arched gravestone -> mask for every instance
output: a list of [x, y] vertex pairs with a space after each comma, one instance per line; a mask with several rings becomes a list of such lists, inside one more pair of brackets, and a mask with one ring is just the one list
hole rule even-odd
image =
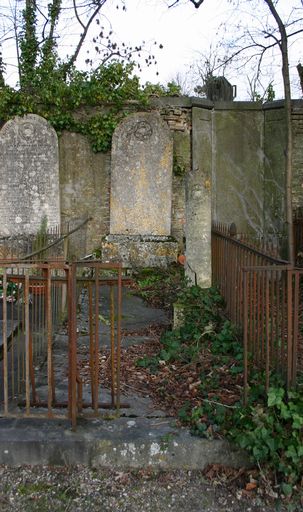
[[137, 113], [130, 115], [121, 122], [114, 132], [112, 144], [111, 188], [110, 203], [110, 234], [169, 236], [171, 232], [172, 184], [172, 160], [173, 150], [171, 133], [167, 124], [161, 119], [160, 115], [155, 113]]
[[37, 115], [30, 114], [23, 117], [17, 117], [7, 122], [0, 132], [0, 156], [1, 160], [0, 175], [0, 235], [4, 236], [20, 234], [34, 234], [39, 230], [43, 218], [47, 218], [48, 228], [60, 223], [59, 190], [59, 174], [58, 141], [56, 133], [46, 120]]
[[172, 136], [169, 128], [157, 112], [147, 113], [140, 112], [130, 115], [121, 122], [114, 132], [112, 144], [111, 185], [110, 200], [110, 234], [102, 240], [102, 261], [107, 262], [121, 262], [125, 267], [156, 266], [165, 266], [177, 259], [178, 245], [171, 237], [172, 179], [173, 147]]

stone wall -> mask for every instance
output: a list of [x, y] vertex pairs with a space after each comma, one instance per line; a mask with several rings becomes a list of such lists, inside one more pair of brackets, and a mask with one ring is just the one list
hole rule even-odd
[[[97, 153], [93, 153], [87, 137], [74, 133], [64, 132], [59, 140], [60, 182], [61, 208], [61, 217], [64, 222], [75, 221], [75, 219], [84, 219], [92, 216], [92, 220], [88, 223], [86, 236], [87, 242], [85, 253], [88, 254], [100, 247], [101, 238], [109, 232], [109, 226], [110, 210], [109, 206], [110, 194], [110, 154]], [[74, 245], [78, 239], [74, 236]], [[76, 246], [73, 252], [77, 252]]]
[[[179, 129], [173, 132], [173, 152], [174, 156], [173, 165], [173, 186], [172, 209], [172, 219], [171, 234], [179, 243], [181, 253], [185, 250], [184, 242], [185, 234], [185, 224], [186, 220], [185, 216], [186, 208], [186, 198], [185, 189], [186, 177], [191, 169], [191, 120], [188, 119], [189, 115], [184, 115], [183, 117], [185, 122], [182, 123], [182, 130]], [[180, 127], [181, 123], [177, 126]]]
[[212, 160], [212, 115], [211, 110], [201, 109], [194, 107], [192, 111], [192, 167], [190, 171], [187, 175], [186, 186], [186, 271], [189, 278], [195, 283], [203, 287], [207, 287], [211, 286], [211, 182]]
[[[193, 281], [208, 287], [210, 283], [210, 251], [211, 209], [213, 219], [225, 223], [235, 222], [240, 233], [283, 233], [285, 221], [284, 173], [286, 140], [283, 101], [265, 105], [242, 102], [214, 103], [200, 98], [154, 98], [151, 110], [157, 111], [171, 131], [173, 142], [173, 160], [171, 220], [170, 233], [179, 243], [179, 253], [187, 252], [187, 272]], [[61, 220], [74, 222], [90, 216], [92, 220], [87, 227], [84, 253], [88, 254], [100, 247], [102, 238], [110, 232], [111, 152], [94, 154], [87, 138], [79, 134], [64, 132], [59, 138], [59, 171], [55, 180], [56, 173], [50, 172], [51, 186], [55, 186], [56, 178], [60, 185], [60, 202]], [[303, 101], [293, 101], [294, 162], [293, 201], [295, 209], [303, 206]], [[10, 172], [3, 165], [4, 173], [0, 185], [3, 195], [2, 206], [4, 213], [7, 208], [7, 190], [10, 186], [6, 177]], [[10, 150], [7, 140], [2, 137], [2, 160]], [[73, 237], [74, 253], [77, 254], [77, 237]], [[10, 122], [1, 129], [3, 134], [9, 130]], [[40, 223], [44, 205], [39, 216], [33, 219]], [[91, 112], [87, 109], [81, 115], [89, 116]], [[137, 107], [133, 103], [130, 110], [135, 111]], [[49, 205], [45, 199], [45, 209]], [[30, 137], [26, 130], [25, 137]]]
[[235, 221], [238, 232], [251, 233], [263, 233], [264, 172], [263, 133], [263, 113], [258, 106], [250, 103], [240, 102], [218, 104], [213, 113], [213, 161], [212, 165], [213, 173], [213, 219], [229, 224]]
[[[88, 225], [86, 254], [100, 248], [101, 239], [110, 232], [110, 187], [111, 153], [93, 153], [88, 139], [83, 135], [64, 131], [59, 140], [60, 182], [61, 208], [62, 221], [70, 221], [74, 219], [82, 219], [88, 216], [92, 217], [92, 221]], [[163, 106], [161, 102], [154, 107], [159, 111], [162, 118], [169, 126], [173, 136], [174, 158], [173, 168], [178, 170], [173, 173], [172, 192], [171, 235], [180, 243], [180, 252], [183, 252], [183, 248], [185, 233], [185, 177], [191, 166], [191, 109], [187, 107], [182, 108], [172, 105]], [[180, 99], [174, 97], [173, 103]], [[86, 110], [85, 117], [90, 114]]]
[[285, 114], [282, 102], [275, 102], [265, 107], [264, 114], [264, 153], [265, 157], [264, 162], [264, 224], [266, 233], [283, 233], [285, 220], [285, 161], [286, 141]]

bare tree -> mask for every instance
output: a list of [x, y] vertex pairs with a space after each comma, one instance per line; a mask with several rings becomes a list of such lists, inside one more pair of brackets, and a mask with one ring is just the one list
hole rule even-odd
[[297, 66], [297, 70], [299, 75], [300, 82], [300, 86], [303, 94], [303, 67], [301, 63], [300, 62]]
[[[273, 48], [278, 48], [281, 55], [283, 85], [284, 89], [286, 130], [287, 134], [285, 171], [286, 193], [285, 201], [286, 209], [286, 220], [288, 239], [288, 258], [291, 264], [294, 264], [293, 223], [292, 200], [292, 159], [293, 143], [291, 113], [291, 93], [288, 50], [289, 40], [303, 32], [302, 24], [303, 18], [303, 4], [302, 0], [295, 6], [295, 0], [289, 8], [285, 20], [279, 12], [278, 7], [278, 1], [270, 0], [257, 0], [253, 1], [241, 0], [235, 0], [232, 2], [239, 11], [239, 6], [251, 7], [254, 9], [250, 13], [249, 21], [245, 26], [240, 19], [237, 24], [236, 36], [229, 44], [229, 54], [225, 60], [225, 64], [233, 61], [241, 57], [246, 64], [256, 58], [258, 68], [261, 69], [265, 55]], [[255, 30], [254, 21], [257, 19], [255, 13], [259, 11], [260, 7], [266, 7], [269, 18], [265, 15], [265, 21], [261, 20], [261, 29]], [[188, 0], [198, 9], [205, 1]], [[170, 5], [175, 5], [180, 2], [177, 0]], [[300, 74], [301, 68], [300, 66], [298, 70]]]
[[[143, 64], [148, 66], [157, 62], [154, 53], [147, 51], [143, 42], [133, 46], [128, 45], [115, 39], [112, 27], [104, 12], [104, 7], [111, 0], [39, 0], [8, 0], [8, 4], [0, 6], [0, 45], [2, 45], [2, 61], [5, 66], [11, 66], [12, 47], [15, 46], [15, 65], [18, 69], [20, 86], [24, 80], [24, 76], [28, 77], [28, 83], [32, 80], [31, 76], [37, 67], [43, 72], [49, 73], [60, 64], [63, 76], [67, 77], [79, 59], [81, 53], [82, 60], [93, 69], [113, 59], [130, 61], [136, 59], [139, 69]], [[124, 0], [116, 0], [117, 9], [127, 10]], [[69, 49], [68, 54], [62, 59], [62, 48], [66, 43]]]
[[285, 102], [286, 127], [287, 135], [286, 160], [286, 218], [288, 237], [288, 257], [291, 264], [294, 265], [295, 258], [294, 251], [293, 219], [292, 204], [292, 168], [293, 146], [292, 121], [291, 116], [291, 93], [289, 67], [288, 50], [288, 36], [285, 25], [282, 20], [272, 0], [264, 0], [277, 24], [280, 36], [278, 39], [275, 34], [269, 34], [269, 36], [280, 49], [282, 57], [282, 72], [284, 88]]

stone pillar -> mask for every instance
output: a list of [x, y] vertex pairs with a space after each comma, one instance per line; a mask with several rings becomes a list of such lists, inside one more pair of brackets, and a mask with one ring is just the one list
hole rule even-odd
[[193, 107], [192, 112], [192, 168], [187, 177], [187, 182], [186, 193], [187, 197], [186, 204], [186, 273], [193, 283], [205, 288], [211, 287], [211, 180], [212, 158], [212, 112], [208, 110]]

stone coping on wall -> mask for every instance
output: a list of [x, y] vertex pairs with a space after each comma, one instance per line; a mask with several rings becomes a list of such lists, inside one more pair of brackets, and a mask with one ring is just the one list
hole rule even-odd
[[[150, 104], [143, 106], [138, 100], [131, 100], [125, 101], [123, 108], [131, 112], [142, 111], [148, 111], [154, 109], [169, 107], [172, 108], [182, 108], [190, 110], [193, 106], [207, 110], [238, 110], [243, 111], [280, 109], [284, 107], [284, 99], [262, 104], [260, 102], [244, 101], [221, 101], [213, 102], [207, 99], [193, 96], [169, 96], [157, 97], [155, 96], [150, 98]], [[111, 102], [105, 103], [100, 103], [99, 105], [91, 106], [81, 106], [74, 111], [74, 117], [79, 120], [89, 118], [92, 114], [103, 113], [107, 113], [115, 105]], [[303, 108], [303, 99], [293, 99], [292, 104], [293, 108], [298, 109]], [[3, 124], [0, 120], [0, 127]]]
[[[167, 106], [184, 108], [199, 107], [206, 109], [225, 110], [266, 110], [271, 109], [284, 108], [284, 99], [277, 100], [265, 103], [249, 101], [221, 101], [213, 102], [207, 99], [198, 97], [177, 96], [175, 97], [159, 97], [151, 99], [151, 105], [154, 107], [162, 107]], [[293, 99], [292, 104], [293, 108], [303, 108], [303, 99]]]

